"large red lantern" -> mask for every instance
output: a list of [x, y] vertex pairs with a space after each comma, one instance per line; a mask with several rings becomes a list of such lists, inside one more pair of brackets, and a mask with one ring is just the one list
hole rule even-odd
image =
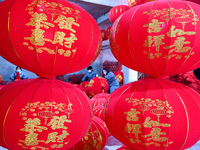
[[56, 149], [65, 150], [71, 147], [83, 137], [86, 133], [90, 124], [92, 117], [91, 106], [88, 98], [83, 92], [72, 85], [59, 80], [53, 79], [29, 79], [11, 83], [5, 86], [0, 91], [0, 134], [0, 146], [7, 148], [11, 150], [36, 149], [50, 149], [48, 150]]
[[198, 42], [200, 39], [200, 22], [199, 24], [200, 12], [199, 5], [191, 2], [185, 1], [175, 0], [158, 0], [160, 1], [149, 2], [139, 6], [134, 7], [130, 9], [123, 14], [116, 20], [112, 27], [111, 32], [110, 45], [113, 53], [117, 60], [127, 67], [149, 75], [154, 77], [180, 73], [192, 70], [196, 68], [200, 67], [200, 62], [199, 58], [200, 54], [200, 46]]
[[31, 1], [23, 0], [6, 0], [0, 4], [1, 21], [0, 26], [1, 37], [0, 38], [0, 55], [10, 62], [35, 73], [39, 76], [44, 77], [50, 77], [62, 74], [66, 74], [80, 70], [90, 65], [99, 54], [101, 46], [101, 37], [99, 28], [95, 20], [84, 10], [80, 7], [65, 0], [29, 0]]
[[122, 14], [129, 9], [129, 6], [125, 5], [120, 5], [113, 7], [109, 12], [109, 18], [110, 22], [114, 23], [115, 20]]
[[93, 96], [100, 93], [107, 93], [109, 88], [109, 87], [108, 83], [106, 79], [102, 77], [96, 77], [91, 80], [90, 81], [88, 87], [88, 96]]
[[109, 130], [111, 134], [124, 144], [131, 148], [141, 150], [182, 150], [190, 147], [198, 141], [200, 136], [200, 120], [196, 117], [200, 115], [200, 95], [196, 92], [188, 87], [179, 83], [174, 82], [162, 79], [151, 79], [149, 78], [127, 84], [119, 88], [111, 94], [107, 108], [105, 112], [105, 120]]
[[81, 141], [80, 141], [76, 144], [70, 149], [68, 150], [102, 150], [105, 146], [108, 141], [109, 134], [108, 131], [107, 127], [104, 121], [103, 121], [99, 118], [95, 116], [94, 115], [92, 122], [92, 123], [88, 131]]

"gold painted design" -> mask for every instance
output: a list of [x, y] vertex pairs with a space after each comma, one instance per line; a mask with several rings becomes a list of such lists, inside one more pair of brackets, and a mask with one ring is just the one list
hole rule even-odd
[[103, 138], [101, 134], [97, 128], [96, 130], [87, 132], [83, 139], [84, 149], [85, 150], [93, 150], [91, 149], [101, 150], [102, 148]]
[[[78, 21], [81, 17], [79, 11], [74, 9], [74, 8], [65, 7], [61, 4], [53, 2], [48, 2], [45, 0], [36, 1], [38, 0], [32, 0], [32, 2], [31, 3], [27, 5], [26, 9], [27, 13], [31, 15], [30, 21], [25, 24], [27, 26], [32, 27], [31, 32], [32, 30], [32, 34], [28, 37], [24, 37], [24, 40], [23, 45], [28, 47], [29, 50], [34, 50], [39, 54], [46, 52], [51, 55], [55, 55], [55, 57], [57, 53], [62, 56], [65, 57], [71, 57], [73, 58], [76, 52], [77, 47], [73, 47], [74, 44], [78, 39], [76, 35], [76, 28], [80, 27], [80, 25]], [[48, 30], [52, 30], [52, 28], [56, 28], [55, 34], [51, 37], [47, 37], [46, 33]], [[56, 50], [46, 46], [45, 45], [46, 42], [49, 43], [58, 45], [56, 49]], [[34, 12], [35, 8], [36, 6], [38, 11], [39, 12]], [[39, 46], [41, 46], [36, 48], [35, 45]]]
[[[141, 138], [145, 138], [146, 143], [145, 141], [144, 145], [148, 146], [152, 145], [161, 147], [162, 146], [167, 146], [172, 143], [174, 142], [170, 141], [169, 141], [168, 137], [167, 132], [171, 126], [171, 124], [167, 122], [163, 122], [164, 118], [167, 118], [164, 120], [167, 120], [173, 116], [170, 115], [174, 114], [174, 111], [167, 101], [164, 101], [157, 99], [154, 100], [149, 98], [143, 98], [139, 99], [135, 98], [126, 98], [125, 101], [133, 106], [129, 109], [131, 110], [127, 112], [124, 112], [124, 116], [125, 114], [127, 122], [125, 126], [124, 131], [128, 133], [130, 135], [126, 137], [129, 138], [130, 142], [133, 143], [141, 143]], [[144, 118], [144, 122], [142, 124], [141, 122]], [[157, 120], [154, 119], [157, 118]]]
[[[69, 134], [68, 131], [68, 127], [67, 125], [73, 121], [70, 118], [70, 114], [73, 113], [72, 104], [73, 103], [69, 102], [68, 105], [64, 103], [49, 102], [42, 103], [40, 102], [37, 102], [33, 103], [28, 103], [25, 107], [21, 109], [19, 116], [21, 116], [24, 121], [25, 121], [24, 128], [21, 128], [20, 131], [25, 132], [25, 140], [19, 140], [18, 146], [19, 145], [23, 148], [27, 148], [29, 145], [30, 149], [39, 148], [38, 144], [42, 143], [45, 144], [50, 144], [50, 147], [58, 148], [62, 148], [64, 145], [68, 144], [67, 138]], [[54, 130], [54, 132], [50, 132], [47, 136], [46, 139], [40, 139], [42, 134], [44, 130], [50, 130], [48, 131]]]
[[162, 27], [159, 26], [161, 25], [165, 22], [160, 22], [156, 19], [152, 19], [152, 21], [151, 19], [152, 23], [149, 23], [143, 26], [144, 27], [148, 27], [147, 31], [148, 33], [157, 32], [161, 32], [162, 28]]
[[[151, 51], [147, 50], [144, 50], [143, 53], [146, 54], [148, 59], [157, 59], [155, 58], [164, 59], [187, 59], [195, 53], [193, 52], [192, 51], [192, 44], [190, 41], [191, 36], [195, 36], [196, 34], [196, 30], [197, 22], [199, 22], [199, 18], [196, 13], [192, 10], [192, 8], [187, 9], [179, 8], [181, 9], [169, 8], [164, 8], [160, 10], [143, 11], [143, 15], [147, 15], [152, 17], [151, 18], [148, 24], [144, 24], [143, 27], [147, 29], [148, 35], [144, 41], [144, 42], [143, 46], [146, 47], [151, 48]], [[169, 24], [170, 19], [171, 20], [179, 24], [179, 22], [182, 26], [181, 28], [177, 26]], [[163, 34], [162, 30], [163, 26], [169, 26], [169, 31], [165, 34]], [[170, 37], [170, 45], [164, 41]], [[187, 24], [191, 26], [191, 28], [186, 28]]]

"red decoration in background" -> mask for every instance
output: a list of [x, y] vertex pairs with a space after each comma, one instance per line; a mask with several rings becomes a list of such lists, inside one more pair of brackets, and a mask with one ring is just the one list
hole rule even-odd
[[106, 31], [106, 35], [108, 39], [110, 38], [110, 34], [112, 33], [110, 33], [112, 26], [108, 27]]
[[93, 115], [98, 117], [104, 121], [105, 121], [105, 106], [101, 105], [100, 105], [93, 107]]
[[185, 149], [190, 147], [194, 144], [199, 140], [200, 128], [200, 120], [196, 117], [200, 115], [200, 95], [198, 94], [188, 87], [184, 85], [170, 81], [162, 79], [151, 79], [149, 78], [130, 83], [122, 86], [113, 92], [109, 98], [109, 102], [106, 109], [105, 116], [106, 123], [111, 134], [124, 144], [131, 148], [143, 150], [143, 149], [154, 150], [159, 150], [163, 149], [167, 150], [176, 149]]
[[95, 116], [94, 115], [91, 126], [88, 131], [87, 133], [81, 141], [80, 141], [71, 148], [68, 150], [102, 150], [105, 146], [108, 141], [109, 133], [108, 135], [108, 130], [104, 121], [103, 121], [99, 118]]
[[104, 30], [100, 30], [101, 32], [102, 40], [105, 41], [103, 40], [108, 40], [107, 32]]
[[100, 105], [105, 106], [105, 105], [107, 101], [107, 99], [103, 98], [96, 98], [92, 97], [94, 98], [90, 99], [91, 104], [93, 107], [98, 106]]
[[1, 83], [3, 79], [2, 80], [2, 75], [0, 73], [0, 83]]
[[109, 87], [108, 83], [106, 79], [102, 77], [95, 77], [91, 80], [90, 81], [88, 87], [88, 96], [91, 97], [97, 94], [102, 93], [107, 93], [109, 88]]
[[197, 79], [192, 71], [184, 73], [181, 74], [173, 75], [165, 77], [165, 79], [166, 79], [180, 83], [181, 83], [188, 86], [196, 91], [200, 94], [200, 80]]
[[119, 84], [123, 84], [123, 77], [124, 79], [123, 74], [121, 71], [117, 71], [113, 73], [115, 74], [115, 75], [119, 83]]
[[91, 118], [92, 117], [91, 110], [92, 112], [88, 97], [81, 91], [70, 84], [54, 79], [28, 79], [17, 82], [10, 83], [0, 90], [0, 110], [1, 108], [0, 117], [0, 146], [9, 149], [15, 149], [19, 150], [26, 149], [54, 149], [65, 150], [69, 148], [79, 141], [86, 133], [90, 124]]
[[69, 75], [68, 78], [70, 83], [76, 84], [80, 84], [82, 79], [85, 74], [71, 74], [73, 75]]
[[200, 12], [199, 5], [189, 2], [168, 0], [170, 1], [161, 1], [149, 2], [142, 5], [133, 7], [127, 11], [119, 18], [115, 22], [112, 27], [111, 31], [110, 46], [113, 54], [119, 62], [131, 69], [147, 74], [153, 77], [163, 76], [168, 75], [177, 74], [189, 71], [194, 69], [200, 67], [200, 62], [199, 58], [200, 54], [200, 46], [198, 42], [200, 39], [200, 23], [199, 25]]
[[94, 95], [93, 98], [103, 98], [108, 100], [108, 99], [110, 95], [109, 93], [101, 93]]
[[148, 2], [157, 1], [155, 0], [128, 0], [128, 5], [131, 7], [142, 4]]
[[122, 14], [127, 11], [130, 7], [125, 5], [119, 5], [117, 6], [116, 6], [112, 8], [111, 9], [109, 12], [109, 18], [110, 22], [114, 23], [115, 20]]
[[16, 81], [20, 81], [21, 80], [20, 76], [20, 72], [17, 72], [16, 74], [16, 78], [14, 79], [15, 83]]
[[107, 68], [112, 72], [121, 71], [122, 69], [122, 64], [120, 62], [116, 61], [104, 61], [103, 66], [102, 68], [105, 69], [103, 68]]
[[22, 0], [6, 0], [0, 4], [0, 12], [2, 15], [0, 18], [1, 21], [0, 26], [1, 37], [0, 38], [0, 48], [1, 46], [0, 54], [3, 58], [16, 65], [33, 72], [42, 77], [52, 78], [60, 74], [65, 74], [78, 71], [87, 67], [97, 58], [101, 48], [101, 36], [99, 28], [95, 20], [84, 10], [80, 7], [74, 4], [64, 0], [59, 0], [59, 2], [55, 0], [36, 1], [34, 0], [30, 1]]
[[200, 4], [200, 1], [198, 0], [184, 0], [187, 2], [188, 1], [193, 2], [199, 4]]

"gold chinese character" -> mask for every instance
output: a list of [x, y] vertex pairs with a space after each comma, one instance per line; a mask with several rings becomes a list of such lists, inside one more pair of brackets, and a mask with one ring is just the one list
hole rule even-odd
[[125, 129], [126, 132], [130, 133], [134, 133], [136, 138], [138, 139], [138, 134], [143, 132], [140, 131], [141, 127], [141, 124], [133, 124], [127, 123]]
[[[160, 45], [166, 44], [165, 43], [161, 41], [164, 39], [164, 34], [160, 34], [162, 35], [155, 36], [151, 37], [153, 36], [147, 36], [147, 40], [145, 40], [145, 42], [144, 46], [151, 47], [151, 45], [155, 47], [156, 47], [156, 51], [159, 52]], [[154, 41], [154, 45], [153, 43]]]
[[31, 29], [32, 33], [31, 37], [26, 37], [23, 39], [30, 40], [30, 42], [34, 45], [38, 45], [42, 46], [46, 43], [43, 41], [47, 41], [51, 42], [51, 40], [47, 39], [45, 39], [43, 34], [44, 34], [45, 31], [40, 29], [32, 29], [32, 31]]
[[184, 35], [195, 35], [196, 33], [197, 32], [190, 31], [186, 32], [180, 29], [175, 29], [175, 27], [176, 26], [172, 25], [169, 31], [168, 33], [167, 31], [167, 36], [170, 37], [174, 37]]
[[151, 137], [146, 140], [149, 141], [150, 141], [150, 140], [162, 142], [166, 141], [169, 139], [166, 137], [160, 137], [160, 135], [166, 135], [166, 133], [165, 132], [161, 132], [161, 129], [159, 128], [152, 128], [151, 132], [150, 133], [150, 134], [142, 136], [146, 138], [147, 137]]
[[72, 26], [72, 25], [79, 26], [77, 27], [81, 26], [77, 23], [76, 23], [74, 18], [70, 17], [66, 17], [62, 15], [61, 15], [53, 22], [58, 23], [59, 21], [58, 27], [59, 25], [60, 29], [64, 29], [69, 30], [75, 33], [77, 31], [73, 29]]
[[162, 28], [161, 26], [160, 28], [160, 24], [163, 24], [165, 22], [158, 22], [158, 20], [156, 19], [152, 19], [152, 23], [149, 23], [143, 26], [144, 27], [148, 27], [147, 32], [151, 33], [154, 32], [160, 32]]
[[132, 110], [128, 112], [124, 112], [124, 114], [128, 114], [127, 115], [126, 119], [129, 121], [138, 121], [139, 119], [139, 117], [137, 117], [137, 114], [140, 114], [142, 112], [137, 112], [137, 110], [133, 108], [130, 109]]
[[49, 27], [54, 27], [55, 25], [51, 23], [45, 21], [47, 21], [47, 16], [43, 13], [39, 14], [36, 12], [31, 16], [34, 18], [29, 19], [32, 21], [26, 24], [28, 26], [35, 26], [36, 29], [40, 29], [40, 27], [45, 27], [43, 28], [49, 29]]
[[[61, 135], [58, 135], [57, 137], [58, 132], [49, 133], [48, 136], [48, 138], [46, 142], [45, 143], [47, 144], [51, 142], [57, 142], [63, 143], [64, 139], [68, 136], [66, 135], [70, 135], [69, 134], [67, 131], [63, 130]], [[57, 141], [56, 140], [57, 138]]]
[[42, 130], [47, 130], [48, 128], [43, 126], [39, 126], [41, 125], [41, 120], [37, 118], [31, 119], [30, 118], [26, 121], [24, 121], [28, 124], [23, 125], [26, 127], [19, 130], [31, 133], [34, 133], [34, 131], [42, 132]]
[[38, 140], [37, 136], [39, 135], [35, 133], [30, 133], [32, 134], [24, 135], [26, 136], [25, 141], [26, 142], [24, 142], [26, 146], [29, 146], [38, 145], [39, 142], [46, 142], [42, 140]]
[[71, 123], [71, 120], [68, 120], [66, 116], [67, 115], [64, 115], [59, 117], [57, 116], [53, 116], [53, 120], [52, 118], [51, 121], [47, 124], [49, 127], [50, 125], [53, 130], [63, 128], [61, 129], [66, 129], [68, 128], [64, 126], [65, 121], [66, 122]]
[[166, 127], [170, 127], [170, 124], [159, 123], [159, 122], [152, 120], [150, 121], [151, 118], [149, 117], [148, 116], [143, 124], [144, 126], [144, 127], [148, 128], [146, 127], [150, 128], [159, 126]]
[[177, 40], [175, 40], [174, 44], [169, 46], [164, 47], [164, 49], [169, 49], [173, 47], [176, 47], [168, 52], [171, 53], [174, 51], [176, 52], [183, 53], [187, 52], [192, 48], [190, 47], [183, 47], [185, 43], [186, 44], [190, 44], [190, 41], [185, 41], [185, 37], [177, 37]]
[[64, 32], [60, 32], [58, 31], [56, 32], [55, 33], [54, 39], [52, 43], [53, 44], [57, 44], [58, 43], [63, 46], [63, 45], [68, 48], [71, 48], [72, 44], [72, 42], [73, 44], [75, 40], [77, 40], [76, 36], [72, 33], [70, 33], [70, 37], [66, 38], [65, 37], [66, 34]]

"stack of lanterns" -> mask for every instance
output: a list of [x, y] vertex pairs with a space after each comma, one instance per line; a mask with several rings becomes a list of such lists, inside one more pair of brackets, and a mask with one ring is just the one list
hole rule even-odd
[[4, 147], [11, 150], [34, 149], [56, 149], [65, 150], [71, 147], [83, 138], [87, 131], [92, 119], [92, 112], [88, 97], [80, 90], [72, 85], [55, 79], [56, 75], [66, 74], [80, 70], [90, 65], [99, 54], [101, 47], [101, 37], [99, 28], [94, 19], [80, 7], [64, 0], [28, 0], [6, 0], [0, 4], [1, 21], [0, 26], [0, 30], [1, 34], [0, 39], [0, 55], [12, 63], [37, 74], [40, 78], [23, 80], [6, 85], [0, 92], [0, 146]]
[[200, 39], [200, 25], [199, 21], [200, 15], [200, 6], [194, 3], [190, 2], [175, 0], [160, 0], [133, 7], [117, 18], [111, 29], [110, 45], [113, 53], [117, 60], [127, 67], [149, 75], [150, 77], [145, 79], [127, 84], [120, 87], [111, 94], [106, 109], [105, 119], [110, 133], [124, 144], [131, 149], [138, 150], [144, 149], [149, 150], [158, 150], [185, 149], [190, 147], [196, 143], [200, 137], [200, 120], [196, 117], [200, 115], [200, 95], [185, 85], [162, 79], [162, 76], [181, 73], [200, 67], [200, 63], [199, 59], [200, 53], [200, 47], [198, 42]]

